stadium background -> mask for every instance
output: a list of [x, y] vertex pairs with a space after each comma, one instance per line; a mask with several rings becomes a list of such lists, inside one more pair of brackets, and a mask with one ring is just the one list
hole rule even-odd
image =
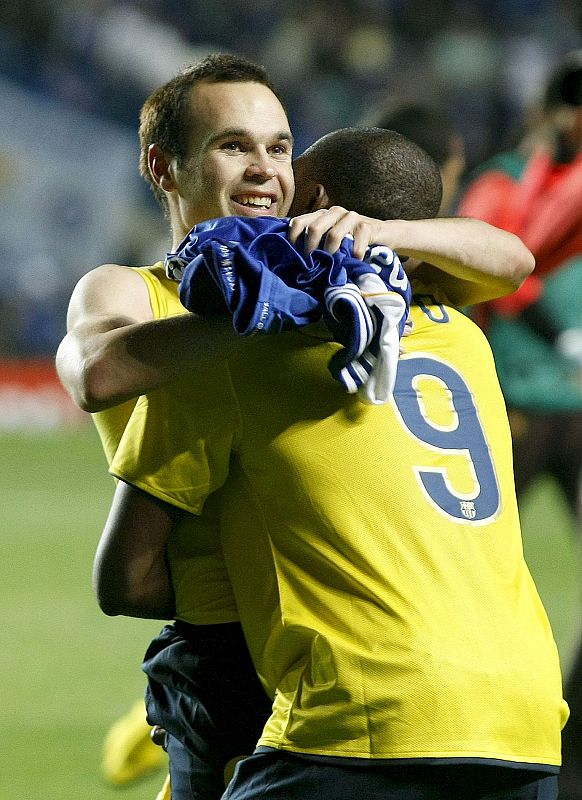
[[[567, 50], [582, 46], [582, 7], [579, 0], [309, 0], [288, 1], [193, 0], [18, 0], [0, 5], [0, 479], [1, 514], [0, 559], [1, 646], [0, 715], [3, 731], [0, 753], [0, 796], [18, 800], [153, 798], [161, 780], [159, 774], [129, 789], [106, 787], [98, 773], [102, 740], [110, 723], [129, 708], [144, 686], [138, 666], [146, 643], [159, 627], [157, 623], [102, 616], [93, 598], [90, 581], [92, 557], [112, 493], [98, 441], [84, 414], [73, 409], [55, 379], [51, 360], [64, 331], [65, 307], [77, 277], [100, 262], [147, 263], [166, 250], [166, 225], [137, 172], [137, 112], [150, 90], [188, 63], [214, 50], [238, 52], [266, 65], [287, 100], [298, 151], [333, 128], [362, 122], [372, 107], [388, 98], [445, 99], [466, 141], [469, 168], [477, 164], [515, 138], [524, 112], [535, 100], [548, 71]], [[572, 651], [581, 609], [578, 535], [553, 484], [541, 480], [529, 491], [522, 509], [527, 558], [549, 613], [566, 668]]]

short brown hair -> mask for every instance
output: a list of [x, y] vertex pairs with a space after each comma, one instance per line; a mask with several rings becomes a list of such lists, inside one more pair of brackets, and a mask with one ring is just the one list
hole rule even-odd
[[191, 89], [198, 82], [203, 80], [216, 83], [225, 82], [256, 82], [267, 87], [281, 100], [263, 67], [238, 56], [229, 54], [211, 54], [183, 71], [151, 94], [143, 104], [140, 114], [139, 136], [140, 140], [140, 157], [139, 166], [141, 174], [149, 184], [158, 202], [167, 210], [167, 201], [165, 195], [152, 178], [148, 164], [148, 151], [151, 144], [158, 144], [169, 157], [176, 158], [180, 166], [188, 156], [187, 148], [192, 122], [188, 102]]

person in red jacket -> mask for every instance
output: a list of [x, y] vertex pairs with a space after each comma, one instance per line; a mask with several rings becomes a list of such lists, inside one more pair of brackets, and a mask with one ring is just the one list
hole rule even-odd
[[[480, 168], [464, 192], [458, 208], [458, 215], [478, 218], [517, 234], [535, 255], [537, 267], [517, 292], [481, 307], [478, 319], [490, 338], [512, 425], [516, 484], [519, 498], [537, 475], [549, 472], [559, 484], [574, 515], [582, 526], [582, 78], [582, 49], [566, 55], [549, 79], [536, 125], [514, 151], [501, 153]], [[568, 677], [565, 694], [572, 713], [563, 735], [563, 766], [560, 778], [560, 800], [581, 800], [582, 788], [582, 641]]]

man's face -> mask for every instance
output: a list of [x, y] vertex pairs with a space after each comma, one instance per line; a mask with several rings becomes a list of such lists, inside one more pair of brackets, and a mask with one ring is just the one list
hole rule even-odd
[[275, 95], [264, 85], [252, 82], [216, 83], [202, 81], [192, 89], [191, 98], [192, 117], [195, 121], [190, 142], [190, 157], [177, 173], [177, 202], [172, 221], [176, 234], [185, 235], [194, 224], [208, 219], [232, 215], [247, 216], [286, 216], [293, 198], [294, 184], [292, 165], [292, 137], [285, 112]]

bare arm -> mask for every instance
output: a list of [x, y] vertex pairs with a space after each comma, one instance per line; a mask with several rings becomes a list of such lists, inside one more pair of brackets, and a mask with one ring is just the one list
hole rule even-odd
[[232, 321], [227, 317], [202, 319], [190, 313], [162, 319], [153, 319], [146, 284], [138, 273], [126, 267], [111, 264], [99, 267], [83, 277], [76, 286], [70, 301], [67, 322], [67, 334], [58, 348], [56, 362], [60, 379], [75, 401], [82, 409], [92, 412], [99, 411], [155, 389], [189, 370], [202, 369], [229, 354], [242, 340], [232, 329]]
[[130, 485], [120, 482], [117, 487], [108, 518], [99, 542], [95, 557], [93, 571], [93, 584], [100, 608], [105, 614], [160, 619], [172, 619], [175, 613], [174, 593], [165, 556], [165, 547], [175, 522], [183, 512], [162, 502]]
[[301, 233], [307, 229], [306, 249], [315, 247], [322, 237], [326, 236], [326, 249], [335, 252], [345, 234], [352, 233], [354, 237], [354, 253], [361, 259], [368, 244], [386, 244], [403, 256], [407, 256], [416, 262], [407, 266], [407, 271], [418, 270], [418, 277], [435, 279], [456, 305], [470, 305], [514, 292], [532, 271], [535, 264], [532, 254], [518, 237], [479, 220], [468, 218], [438, 218], [423, 220], [376, 220], [336, 206], [297, 217], [290, 223], [290, 238], [294, 243]]

